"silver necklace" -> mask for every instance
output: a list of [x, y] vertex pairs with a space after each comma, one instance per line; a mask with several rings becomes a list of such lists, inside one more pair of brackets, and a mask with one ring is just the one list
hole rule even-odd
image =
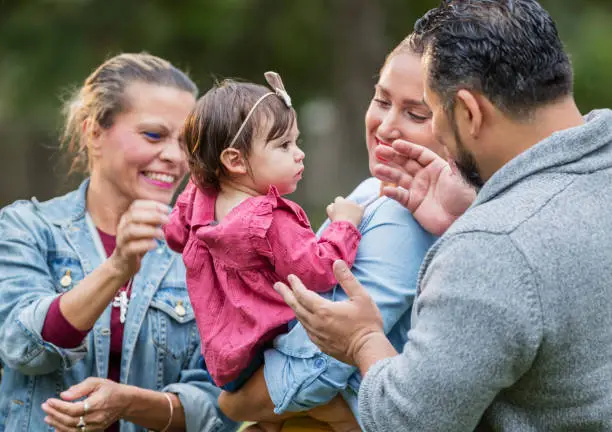
[[[118, 291], [111, 304], [114, 307], [119, 308], [120, 316], [120, 323], [123, 324], [125, 323], [130, 300], [128, 296], [128, 293], [132, 286], [133, 278], [130, 278], [127, 284], [125, 290], [121, 289]], [[86, 221], [98, 253], [103, 261], [108, 258], [100, 237], [99, 233], [88, 212], [86, 214]]]

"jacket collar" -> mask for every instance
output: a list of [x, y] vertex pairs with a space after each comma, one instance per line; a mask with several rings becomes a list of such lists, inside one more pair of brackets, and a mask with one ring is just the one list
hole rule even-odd
[[47, 221], [58, 226], [66, 226], [71, 224], [80, 220], [84, 220], [86, 211], [86, 195], [90, 180], [87, 178], [81, 184], [78, 189], [67, 194], [44, 202], [40, 202], [34, 197], [32, 201], [37, 209]]

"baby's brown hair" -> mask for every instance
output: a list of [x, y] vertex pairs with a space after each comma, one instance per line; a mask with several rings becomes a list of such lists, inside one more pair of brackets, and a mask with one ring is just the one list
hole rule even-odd
[[286, 133], [293, 125], [296, 120], [296, 114], [277, 74], [271, 79], [267, 72], [266, 77], [275, 91], [261, 85], [229, 79], [218, 82], [205, 94], [200, 98], [185, 122], [181, 138], [187, 155], [192, 178], [198, 187], [220, 189], [220, 180], [228, 174], [221, 161], [221, 153], [229, 147], [239, 150], [245, 159], [250, 155], [252, 141], [261, 133], [264, 126], [271, 125], [266, 137], [267, 141], [275, 139]]

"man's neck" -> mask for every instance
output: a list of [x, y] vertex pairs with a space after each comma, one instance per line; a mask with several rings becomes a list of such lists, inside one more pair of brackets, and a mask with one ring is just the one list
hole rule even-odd
[[96, 227], [104, 232], [112, 235], [116, 235], [118, 223], [122, 215], [128, 208], [131, 203], [126, 199], [117, 198], [120, 196], [111, 186], [106, 183], [98, 176], [92, 175], [88, 189], [86, 198], [87, 204], [87, 209]]
[[483, 178], [487, 179], [511, 160], [528, 149], [557, 132], [579, 126], [584, 124], [584, 119], [577, 107], [573, 98], [569, 97], [559, 102], [538, 109], [531, 120], [523, 122], [506, 121], [503, 127], [495, 131], [498, 139], [494, 140], [495, 144], [491, 149], [491, 157], [490, 161], [479, 166]]

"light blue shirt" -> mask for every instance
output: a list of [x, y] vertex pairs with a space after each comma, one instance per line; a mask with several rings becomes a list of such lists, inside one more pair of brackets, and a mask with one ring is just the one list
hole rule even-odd
[[[0, 211], [0, 358], [5, 369], [0, 386], [0, 432], [23, 432], [52, 430], [44, 421], [45, 414], [40, 407], [43, 402], [89, 377], [107, 377], [110, 342], [110, 306], [105, 310], [81, 345], [73, 349], [64, 349], [43, 340], [41, 334], [49, 306], [61, 294], [77, 284], [104, 260], [96, 247], [96, 236], [86, 222], [85, 196], [88, 184], [86, 180], [78, 190], [47, 202], [20, 201]], [[188, 432], [236, 430], [237, 426], [221, 414], [217, 406], [218, 389], [210, 383], [206, 372], [198, 368], [200, 349], [199, 337], [185, 283], [185, 269], [181, 258], [169, 250], [165, 243], [159, 241], [158, 248], [146, 254], [140, 271], [133, 280], [132, 293], [125, 324], [120, 373], [120, 382], [144, 388], [176, 393], [182, 402], [186, 418]], [[147, 429], [121, 420], [121, 432], [143, 432]]]
[[[419, 269], [426, 253], [437, 238], [424, 230], [407, 210], [395, 201], [382, 197], [367, 207], [362, 221], [359, 227], [362, 237], [352, 271], [374, 300], [379, 308], [384, 322], [385, 332], [395, 348], [400, 352], [406, 343]], [[328, 402], [340, 391], [358, 419], [357, 396], [362, 378], [355, 367], [347, 365], [323, 353], [310, 341], [301, 324], [295, 322], [289, 333], [279, 336], [274, 343], [274, 349], [266, 350], [264, 374], [269, 392], [278, 414], [288, 411], [303, 411]], [[363, 204], [379, 193], [380, 182], [371, 177], [358, 186], [348, 198]], [[347, 298], [342, 288], [338, 286], [322, 296], [338, 302]]]

